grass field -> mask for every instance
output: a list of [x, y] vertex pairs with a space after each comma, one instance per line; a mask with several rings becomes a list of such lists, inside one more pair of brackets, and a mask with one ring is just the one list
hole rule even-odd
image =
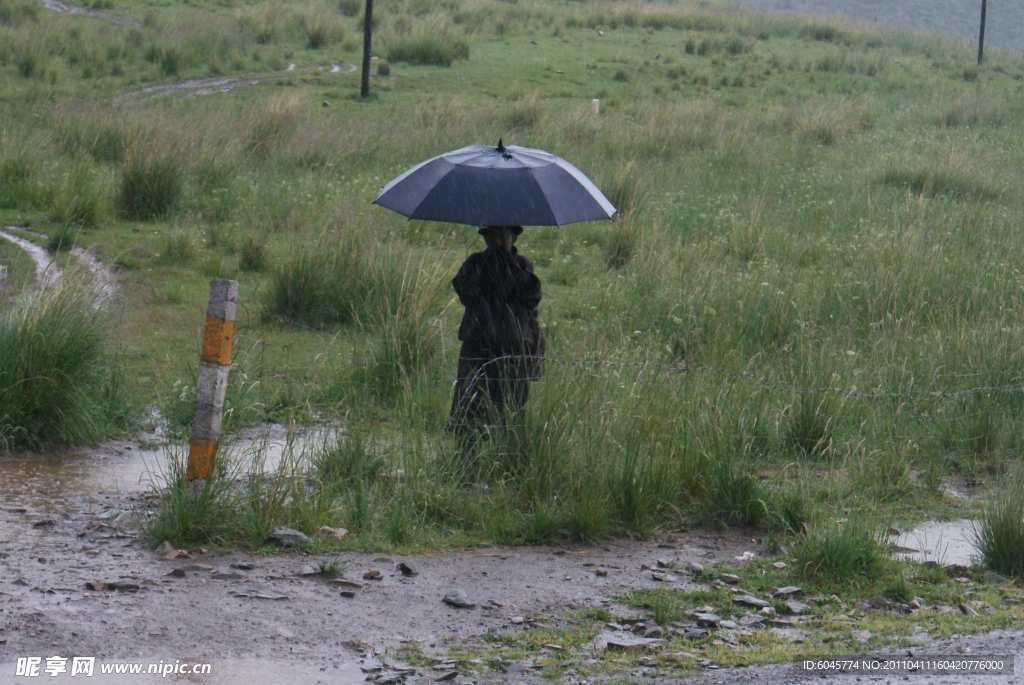
[[[855, 508], [893, 519], [969, 513], [975, 506], [942, 493], [949, 476], [980, 483], [1001, 475], [1020, 450], [1022, 420], [1020, 147], [1024, 57], [994, 50], [979, 70], [970, 46], [880, 25], [759, 14], [712, 3], [400, 1], [378, 3], [374, 77], [368, 103], [358, 93], [359, 3], [135, 2], [106, 8], [139, 21], [134, 26], [48, 12], [20, 0], [0, 0], [0, 219], [50, 235], [78, 226], [77, 242], [94, 247], [122, 278], [111, 340], [143, 400], [157, 406], [179, 438], [188, 428], [209, 278], [238, 278], [240, 297], [228, 424], [266, 421], [341, 422], [353, 440], [321, 450], [276, 479], [284, 506], [267, 506], [260, 485], [211, 503], [241, 513], [235, 530], [177, 529], [169, 513], [162, 535], [259, 542], [268, 525], [346, 525], [356, 545], [423, 547], [633, 534], [709, 522], [761, 526], [782, 537]], [[595, 180], [621, 212], [613, 222], [527, 229], [519, 243], [545, 284], [541, 313], [550, 359], [523, 420], [467, 459], [443, 435], [457, 356], [458, 304], [447, 282], [468, 253], [483, 246], [471, 227], [410, 222], [370, 204], [383, 183], [417, 161], [446, 150], [500, 139], [561, 154]], [[199, 97], [193, 90], [143, 90], [187, 79], [245, 74], [261, 82]]]
[[[877, 0], [845, 0], [841, 2], [826, 0], [739, 0], [742, 4], [764, 10], [820, 15], [838, 14], [865, 20], [897, 25], [947, 36], [977, 41], [981, 2], [965, 2], [958, 0], [901, 0], [897, 2], [881, 2]], [[992, 1], [987, 6], [986, 46], [1019, 50], [1024, 46], [1024, 9], [1017, 4], [1004, 0]]]

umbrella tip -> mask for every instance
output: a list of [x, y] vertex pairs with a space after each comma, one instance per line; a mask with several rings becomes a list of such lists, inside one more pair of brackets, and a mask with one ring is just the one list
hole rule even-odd
[[505, 152], [505, 148], [503, 145], [502, 140], [503, 139], [499, 138], [499, 142], [497, 147], [497, 151], [500, 153], [504, 153]]

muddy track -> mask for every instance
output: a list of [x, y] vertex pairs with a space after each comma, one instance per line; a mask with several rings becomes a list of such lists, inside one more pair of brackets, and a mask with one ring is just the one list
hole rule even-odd
[[[620, 541], [605, 544], [536, 548], [497, 548], [412, 556], [341, 552], [345, 583], [333, 582], [314, 572], [321, 558], [284, 550], [275, 555], [215, 554], [194, 548], [170, 561], [151, 551], [142, 532], [157, 503], [150, 483], [165, 471], [170, 450], [153, 446], [162, 436], [154, 431], [138, 442], [124, 441], [58, 455], [0, 456], [0, 684], [9, 685], [18, 656], [95, 656], [102, 662], [211, 662], [210, 677], [93, 679], [102, 685], [161, 682], [214, 684], [355, 685], [369, 681], [423, 685], [440, 680], [461, 684], [541, 685], [553, 682], [529, 659], [515, 659], [472, 676], [452, 674], [429, 657], [443, 658], [451, 644], [483, 645], [490, 635], [521, 632], [584, 608], [606, 608], [623, 617], [645, 614], [620, 605], [617, 599], [634, 588], [700, 588], [707, 584], [684, 570], [690, 562], [738, 564], [751, 554], [765, 554], [761, 544], [738, 531], [727, 533], [694, 532], [666, 535], [652, 542]], [[791, 664], [718, 669], [710, 662], [703, 674], [682, 681], [640, 663], [631, 676], [644, 683], [819, 683], [822, 676], [799, 671]], [[1002, 631], [991, 634], [932, 641], [923, 637], [920, 654], [1017, 654], [1024, 631]], [[272, 454], [317, 438], [315, 433], [291, 435], [280, 425], [241, 432], [236, 447], [263, 443]], [[1005, 683], [1007, 679], [972, 676], [922, 679], [921, 683]], [[441, 599], [452, 590], [463, 590], [472, 608], [452, 608]], [[429, 660], [411, 667], [397, 657], [401, 649], [424, 655]], [[672, 577], [655, 580], [659, 559], [676, 564]], [[597, 645], [583, 648], [578, 659], [597, 654]], [[583, 684], [581, 677], [568, 676], [556, 682]], [[597, 673], [589, 683], [615, 678]], [[899, 676], [872, 682], [904, 682]], [[79, 682], [69, 677], [46, 682]]]
[[296, 65], [290, 64], [287, 70], [262, 75], [222, 76], [185, 80], [172, 83], [135, 88], [123, 94], [122, 97], [133, 98], [155, 98], [171, 96], [182, 99], [226, 92], [239, 87], [254, 85], [287, 77], [308, 75], [318, 71], [336, 74], [348, 74], [357, 70], [356, 65], [349, 64], [347, 69], [339, 65], [333, 65], [329, 68], [324, 67], [308, 68], [296, 71]]
[[[8, 240], [23, 250], [34, 262], [37, 282], [45, 287], [58, 283], [63, 276], [63, 271], [47, 250], [30, 241], [12, 234], [7, 231], [17, 231], [34, 235], [38, 237], [47, 238], [46, 235], [7, 225], [7, 230], [0, 230], [0, 238]], [[96, 306], [104, 306], [117, 290], [117, 279], [109, 268], [92, 253], [82, 247], [74, 247], [71, 252], [91, 274], [98, 291]], [[0, 271], [0, 279], [4, 273]]]
[[38, 0], [39, 4], [45, 8], [56, 11], [83, 15], [124, 25], [138, 25], [138, 21], [130, 18], [115, 14], [64, 3], [59, 0]]
[[[43, 248], [28, 240], [16, 236], [0, 229], [0, 237], [11, 242], [23, 250], [34, 262], [37, 282], [44, 285], [50, 285], [59, 281], [62, 276], [62, 271], [47, 251]], [[17, 230], [14, 226], [6, 228]]]

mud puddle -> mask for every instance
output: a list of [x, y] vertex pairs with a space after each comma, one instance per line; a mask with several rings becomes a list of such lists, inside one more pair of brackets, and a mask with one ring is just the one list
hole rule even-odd
[[[131, 505], [115, 504], [120, 497], [150, 493], [163, 484], [173, 471], [173, 463], [183, 464], [187, 457], [187, 447], [155, 444], [162, 439], [158, 433], [150, 433], [141, 442], [113, 441], [95, 449], [84, 449], [44, 455], [33, 454], [0, 456], [0, 541], [24, 538], [45, 528], [36, 524], [56, 517], [70, 519], [83, 515], [113, 522], [123, 513], [130, 513]], [[271, 472], [283, 466], [289, 467], [307, 450], [316, 449], [339, 435], [339, 429], [297, 430], [289, 431], [285, 425], [271, 424], [242, 430], [222, 446], [226, 472], [237, 477], [251, 474], [256, 468]]]
[[39, 4], [45, 8], [50, 10], [74, 14], [79, 14], [124, 25], [137, 25], [139, 21], [126, 17], [101, 11], [68, 4], [57, 0], [38, 0]]
[[0, 237], [13, 243], [23, 250], [34, 261], [37, 280], [41, 283], [49, 285], [57, 282], [60, 278], [62, 272], [45, 249], [29, 241], [2, 230], [0, 230]]
[[972, 564], [979, 554], [973, 542], [977, 521], [966, 519], [958, 521], [944, 522], [931, 521], [919, 525], [912, 530], [899, 535], [896, 539], [896, 556], [923, 562], [928, 561], [935, 561], [942, 565], [954, 564], [968, 566]]
[[[63, 274], [50, 252], [35, 243], [0, 229], [0, 237], [13, 243], [25, 252], [34, 262], [37, 281], [44, 285], [53, 285], [61, 279]], [[116, 292], [118, 285], [117, 279], [109, 268], [91, 252], [81, 247], [75, 247], [70, 251], [83, 265], [89, 271], [97, 286], [97, 297], [96, 306], [101, 307], [106, 305]], [[45, 239], [49, 237], [44, 234], [8, 226], [7, 229], [30, 234]], [[0, 267], [0, 278], [3, 278], [3, 267]]]

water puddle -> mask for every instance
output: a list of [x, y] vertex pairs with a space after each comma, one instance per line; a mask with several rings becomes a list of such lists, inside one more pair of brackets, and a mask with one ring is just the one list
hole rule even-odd
[[110, 269], [91, 253], [81, 247], [75, 247], [71, 251], [91, 273], [95, 279], [98, 289], [97, 306], [104, 306], [114, 294], [117, 288], [117, 281]]
[[952, 522], [926, 522], [898, 536], [894, 543], [898, 548], [894, 553], [898, 557], [920, 561], [936, 561], [941, 565], [957, 564], [968, 565], [973, 564], [973, 557], [978, 557], [978, 551], [972, 541], [974, 537], [976, 521], [966, 519]]
[[[16, 662], [0, 664], [0, 681], [14, 685], [30, 685], [44, 678], [46, 683], [74, 683], [83, 681], [95, 685], [118, 685], [158, 683], [171, 683], [205, 685], [249, 685], [253, 683], [274, 683], [278, 685], [355, 685], [364, 683], [365, 675], [354, 660], [325, 666], [301, 662], [279, 662], [263, 660], [235, 660], [173, 659], [149, 662], [141, 660], [133, 663], [142, 665], [142, 674], [103, 674], [103, 667], [115, 667], [128, 662], [95, 661], [91, 678], [80, 673], [71, 677], [72, 659], [68, 656], [64, 672], [53, 676], [46, 672], [47, 657], [43, 655], [23, 655], [43, 657], [37, 676], [16, 676], [17, 666]], [[209, 674], [146, 674], [151, 662], [155, 670], [163, 669], [164, 665], [175, 665], [176, 661], [180, 665], [209, 664]]]
[[[164, 483], [174, 459], [182, 464], [187, 457], [187, 447], [144, 442], [114, 441], [93, 449], [73, 450], [56, 454], [0, 455], [0, 501], [4, 510], [0, 513], [0, 541], [29, 534], [24, 519], [36, 521], [49, 517], [70, 517], [77, 513], [100, 514], [104, 508], [104, 496], [145, 493]], [[244, 477], [258, 470], [271, 471], [296, 464], [304, 452], [314, 450], [341, 435], [338, 428], [292, 429], [280, 424], [269, 424], [243, 430], [222, 445], [227, 474]], [[150, 434], [151, 439], [160, 440], [160, 435]]]
[[35, 265], [36, 276], [40, 283], [48, 285], [55, 283], [60, 279], [61, 271], [45, 249], [29, 241], [0, 230], [0, 237], [13, 243], [27, 253], [33, 261]]

